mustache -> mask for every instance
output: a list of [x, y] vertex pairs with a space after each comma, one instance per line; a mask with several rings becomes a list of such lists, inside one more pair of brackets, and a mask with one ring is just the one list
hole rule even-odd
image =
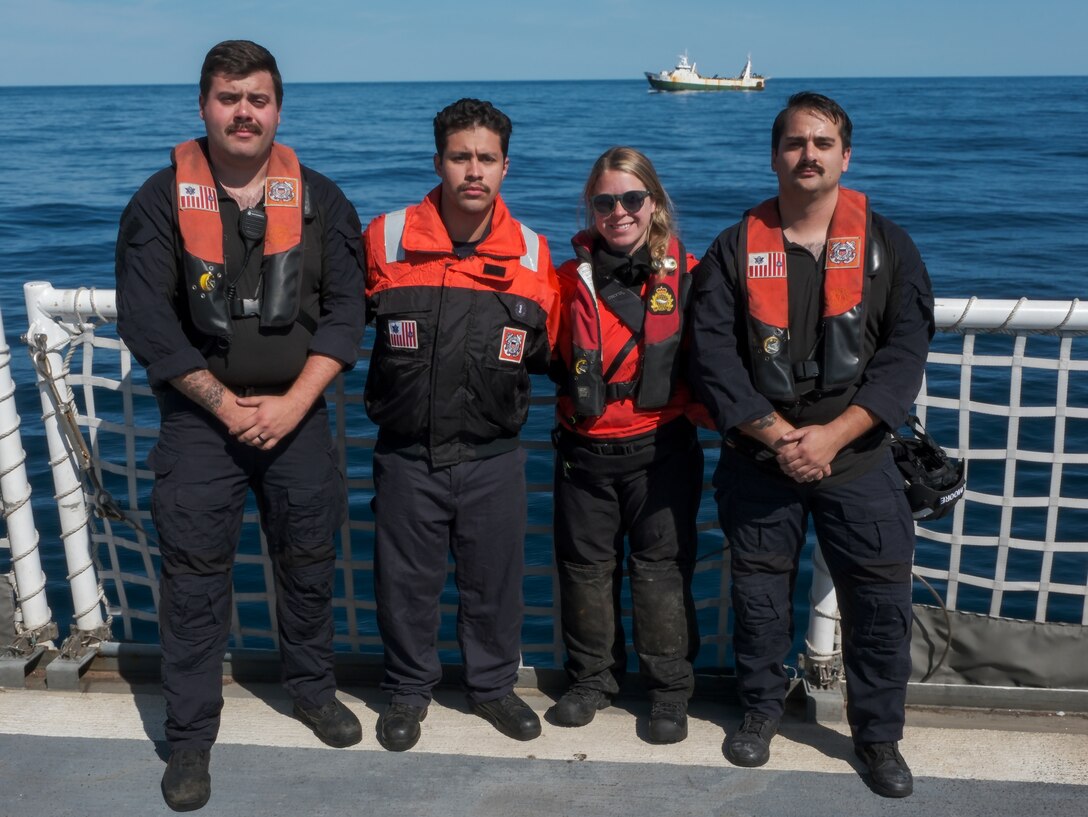
[[816, 162], [802, 162], [797, 165], [797, 171], [813, 170], [823, 174], [823, 168]]
[[229, 135], [241, 131], [250, 132], [260, 136], [263, 132], [263, 128], [256, 122], [245, 122], [239, 123], [235, 122], [230, 124], [225, 131]]
[[465, 182], [458, 186], [457, 191], [459, 192], [463, 192], [473, 188], [481, 190], [486, 193], [490, 193], [491, 191], [490, 187], [482, 182]]

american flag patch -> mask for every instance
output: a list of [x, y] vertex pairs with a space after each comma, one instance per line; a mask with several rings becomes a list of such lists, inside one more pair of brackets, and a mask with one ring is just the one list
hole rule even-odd
[[786, 252], [767, 252], [765, 253], [749, 253], [748, 260], [747, 278], [787, 278], [786, 267]]
[[390, 348], [417, 350], [418, 346], [417, 321], [413, 320], [391, 320], [388, 324], [388, 335]]
[[219, 212], [217, 190], [213, 187], [192, 183], [180, 182], [178, 188], [178, 202], [179, 210], [202, 210], [212, 212]]

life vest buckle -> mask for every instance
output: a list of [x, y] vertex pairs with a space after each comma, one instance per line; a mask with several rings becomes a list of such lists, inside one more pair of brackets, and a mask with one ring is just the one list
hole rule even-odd
[[252, 299], [236, 298], [230, 300], [230, 314], [231, 318], [259, 317], [261, 313], [261, 303], [260, 299]]

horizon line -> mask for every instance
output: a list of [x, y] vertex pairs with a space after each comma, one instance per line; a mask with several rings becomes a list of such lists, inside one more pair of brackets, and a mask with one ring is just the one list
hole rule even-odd
[[[426, 79], [404, 80], [284, 80], [284, 85], [387, 85], [444, 84], [561, 83], [620, 82], [646, 82], [645, 77], [612, 77], [608, 78], [546, 78], [524, 79], [515, 78], [499, 79], [448, 79], [434, 80]], [[980, 74], [914, 75], [826, 76], [764, 76], [766, 80], [788, 81], [805, 80], [934, 80], [957, 79], [1065, 79], [1088, 78], [1088, 73], [1082, 74]], [[18, 84], [0, 82], [0, 88], [9, 89], [54, 88], [169, 87], [195, 87], [198, 82], [138, 82], [44, 83]]]

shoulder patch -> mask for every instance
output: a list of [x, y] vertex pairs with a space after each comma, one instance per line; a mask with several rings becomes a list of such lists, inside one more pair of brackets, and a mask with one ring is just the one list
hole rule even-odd
[[859, 237], [844, 237], [842, 238], [832, 238], [828, 240], [826, 258], [826, 268], [853, 268], [861, 264], [858, 251]]
[[770, 278], [787, 278], [785, 252], [763, 252], [748, 254], [747, 278], [751, 279]]
[[210, 186], [186, 182], [178, 182], [178, 210], [202, 210], [210, 212], [219, 212], [218, 198], [216, 189]]
[[387, 332], [390, 348], [399, 349], [417, 350], [419, 346], [418, 339], [417, 324], [416, 320], [390, 320], [387, 326]]
[[284, 177], [271, 177], [266, 178], [265, 189], [265, 206], [298, 207], [299, 203], [299, 179]]
[[499, 359], [507, 362], [520, 363], [523, 358], [527, 332], [528, 331], [511, 327], [504, 327], [499, 355]]

